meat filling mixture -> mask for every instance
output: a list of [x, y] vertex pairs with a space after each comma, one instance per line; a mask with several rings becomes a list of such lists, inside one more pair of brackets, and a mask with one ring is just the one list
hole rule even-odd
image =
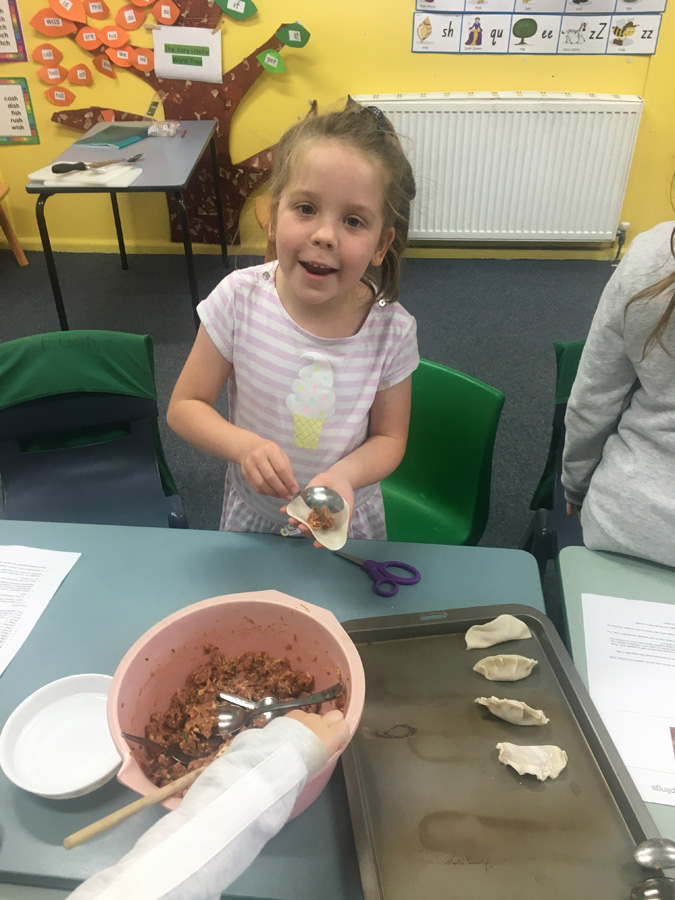
[[[146, 728], [146, 737], [166, 747], [171, 743], [177, 743], [184, 752], [195, 758], [187, 767], [164, 754], [139, 759], [147, 777], [158, 787], [166, 785], [186, 773], [211, 761], [224, 743], [230, 743], [234, 736], [222, 738], [216, 733], [217, 707], [223, 702], [218, 696], [222, 690], [252, 700], [258, 700], [267, 696], [273, 696], [280, 700], [303, 697], [312, 692], [314, 678], [309, 673], [291, 669], [288, 659], [274, 658], [264, 652], [248, 652], [236, 657], [224, 656], [214, 645], [206, 645], [203, 651], [211, 657], [202, 665], [193, 670], [187, 678], [185, 686], [175, 693], [166, 713], [153, 713]], [[311, 713], [319, 710], [317, 705], [304, 708]]]
[[334, 521], [334, 517], [325, 506], [320, 507], [314, 506], [308, 515], [307, 522], [312, 529], [320, 531], [327, 530], [333, 527]]

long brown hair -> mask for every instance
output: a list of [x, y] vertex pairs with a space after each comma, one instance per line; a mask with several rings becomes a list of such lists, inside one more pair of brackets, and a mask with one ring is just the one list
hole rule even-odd
[[[667, 305], [655, 326], [646, 339], [643, 349], [642, 361], [657, 344], [670, 356], [674, 357], [663, 341], [663, 336], [675, 309], [675, 271], [659, 281], [637, 293], [626, 305], [624, 313], [624, 320], [630, 306], [637, 301], [642, 300], [648, 301], [665, 292], [670, 288], [674, 288]], [[670, 238], [671, 255], [675, 258], [675, 227]]]
[[395, 235], [380, 267], [381, 275], [375, 299], [393, 303], [397, 298], [401, 259], [407, 243], [411, 202], [417, 192], [411, 166], [403, 150], [396, 131], [383, 113], [377, 107], [364, 107], [351, 100], [344, 109], [318, 116], [309, 116], [289, 129], [281, 138], [277, 148], [270, 184], [273, 218], [278, 206], [280, 195], [290, 180], [299, 148], [307, 143], [325, 140], [343, 143], [357, 150], [367, 157], [378, 160], [382, 168], [384, 179], [384, 231], [393, 226]]

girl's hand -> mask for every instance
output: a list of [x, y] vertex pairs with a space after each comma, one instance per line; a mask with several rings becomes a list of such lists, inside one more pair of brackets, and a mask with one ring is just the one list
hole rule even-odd
[[[350, 510], [350, 516], [348, 525], [350, 525], [353, 517], [354, 509], [354, 492], [351, 483], [343, 477], [330, 471], [318, 475], [309, 482], [306, 487], [318, 485], [329, 487], [338, 492], [348, 505]], [[313, 534], [307, 525], [292, 517], [289, 517], [289, 523], [292, 527], [299, 528], [303, 535], [312, 538]], [[314, 539], [314, 546], [320, 550], [324, 545]], [[281, 509], [282, 515], [286, 513], [288, 507], [284, 506]]]
[[246, 481], [256, 492], [264, 495], [282, 498], [290, 500], [298, 493], [299, 487], [294, 476], [290, 460], [284, 451], [275, 442], [257, 437], [242, 453], [239, 460], [242, 473]]
[[576, 513], [579, 522], [581, 523], [581, 505], [575, 505], [569, 502], [566, 502], [566, 513], [569, 518]]
[[341, 711], [333, 709], [324, 715], [312, 714], [299, 710], [291, 710], [287, 715], [309, 728], [324, 744], [329, 756], [333, 754], [346, 746], [349, 740], [349, 728]]

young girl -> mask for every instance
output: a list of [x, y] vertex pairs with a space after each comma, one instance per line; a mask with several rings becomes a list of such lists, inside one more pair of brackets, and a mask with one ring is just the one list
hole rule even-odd
[[[322, 484], [338, 490], [353, 511], [350, 537], [386, 540], [383, 503], [379, 482], [400, 464], [406, 445], [409, 418], [411, 376], [419, 361], [415, 320], [397, 302], [399, 266], [407, 238], [410, 204], [415, 192], [414, 177], [394, 129], [379, 109], [352, 104], [342, 111], [306, 119], [289, 130], [279, 142], [271, 183], [270, 238], [276, 242], [278, 260], [231, 273], [198, 308], [201, 325], [192, 350], [174, 390], [168, 412], [168, 424], [192, 445], [228, 461], [221, 525], [223, 530], [279, 533], [288, 521], [279, 508], [309, 484]], [[230, 422], [223, 419], [213, 406], [227, 381]], [[379, 284], [372, 276], [380, 270]]]
[[666, 222], [635, 238], [601, 297], [584, 350], [568, 404], [562, 478], [570, 515], [580, 511], [584, 542], [589, 548], [628, 554], [675, 567], [675, 480], [673, 476], [675, 456], [675, 231], [675, 222]]

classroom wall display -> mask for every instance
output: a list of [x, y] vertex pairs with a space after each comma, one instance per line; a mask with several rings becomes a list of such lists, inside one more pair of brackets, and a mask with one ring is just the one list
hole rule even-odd
[[[69, 21], [67, 5], [74, 0], [49, 0], [50, 4], [59, 3], [57, 16], [52, 7], [37, 11], [30, 24], [50, 41], [68, 41], [90, 56], [94, 66], [73, 69], [71, 59], [60, 84], [56, 80], [63, 74], [55, 64], [45, 64], [44, 78], [53, 79], [44, 96], [52, 104], [65, 107], [72, 104], [79, 84], [88, 82], [87, 70], [94, 83], [102, 75], [115, 79], [120, 68], [143, 81], [156, 91], [145, 118], [154, 114], [161, 100], [166, 120], [218, 119], [216, 142], [220, 177], [218, 186], [221, 193], [227, 241], [232, 244], [239, 243], [239, 215], [250, 194], [268, 178], [275, 152], [275, 144], [234, 165], [229, 150], [231, 120], [243, 98], [262, 74], [281, 75], [286, 69], [281, 53], [285, 47], [304, 48], [311, 33], [298, 22], [283, 24], [237, 65], [223, 74], [220, 17], [227, 15], [233, 23], [257, 13], [253, 0], [132, 0], [132, 6], [153, 16], [157, 23], [178, 10], [174, 26], [152, 26], [154, 50], [136, 45], [136, 15], [127, 18], [130, 4], [125, 0], [108, 5], [99, 0], [87, 0], [78, 7], [79, 18], [109, 18], [112, 22]], [[220, 244], [210, 155], [205, 153], [185, 193], [192, 240], [199, 243]], [[114, 110], [93, 106], [55, 111], [51, 120], [82, 132], [102, 121], [138, 121], [145, 117], [120, 109]], [[172, 241], [182, 242], [179, 212], [172, 198], [168, 198]], [[200, 80], [194, 72], [210, 68], [209, 80]], [[207, 47], [209, 53], [191, 52]], [[159, 45], [165, 58], [160, 60]]]
[[[525, 0], [483, 0], [480, 7], [474, 6], [482, 0], [433, 0], [448, 5], [461, 3], [466, 6], [463, 12], [413, 13], [412, 52], [425, 53], [545, 54], [566, 55], [651, 55], [655, 54], [662, 16], [655, 13], [640, 14], [611, 11], [591, 15], [586, 9], [569, 9], [570, 0], [530, 0], [525, 11], [514, 8], [525, 4]], [[589, 4], [596, 3], [595, 10], [604, 0], [584, 0]], [[615, 8], [625, 0], [611, 0], [611, 7]], [[558, 5], [561, 15], [552, 11], [553, 5]], [[432, 0], [417, 0], [418, 5]], [[656, 0], [645, 1], [656, 5]]]
[[167, 26], [153, 30], [153, 44], [156, 75], [161, 78], [181, 79], [222, 84], [222, 46], [220, 32], [205, 28]]
[[17, 0], [0, 0], [0, 62], [18, 62], [27, 60], [27, 54], [20, 21]]
[[39, 139], [26, 79], [21, 77], [14, 78], [0, 78], [0, 145], [19, 144], [34, 144], [39, 143]]

